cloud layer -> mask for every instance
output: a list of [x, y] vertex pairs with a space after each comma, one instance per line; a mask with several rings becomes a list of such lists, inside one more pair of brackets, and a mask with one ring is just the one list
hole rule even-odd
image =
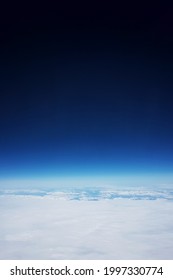
[[5, 194], [0, 196], [0, 259], [173, 259], [173, 242], [172, 238], [173, 228], [172, 220], [173, 212], [173, 204], [171, 200], [164, 199], [152, 200], [109, 199], [103, 199], [95, 201], [87, 200], [72, 200], [67, 196], [48, 195], [44, 196], [32, 195], [23, 195]]

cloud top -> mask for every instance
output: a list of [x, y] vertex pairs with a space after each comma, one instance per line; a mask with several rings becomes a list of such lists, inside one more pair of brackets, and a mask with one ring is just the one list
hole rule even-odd
[[[137, 200], [125, 199], [100, 199], [92, 201], [85, 195], [84, 199], [71, 199], [75, 194], [68, 194], [64, 198], [63, 193], [45, 194], [45, 196], [33, 195], [26, 195], [4, 194], [0, 196], [0, 245], [1, 249], [0, 254], [0, 259], [173, 259], [173, 244], [172, 237], [173, 227], [172, 223], [173, 207], [172, 200], [165, 199], [147, 200], [143, 199]], [[106, 196], [111, 196], [112, 192], [104, 194]]]

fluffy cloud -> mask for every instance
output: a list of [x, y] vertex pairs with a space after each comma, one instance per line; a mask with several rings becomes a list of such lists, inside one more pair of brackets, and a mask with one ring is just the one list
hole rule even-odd
[[171, 200], [162, 199], [154, 200], [134, 200], [124, 199], [108, 200], [104, 199], [96, 201], [84, 200], [70, 200], [63, 196], [51, 195], [44, 196], [24, 195], [1, 195], [0, 198], [0, 259], [173, 259], [173, 242], [172, 238], [173, 226], [172, 222], [173, 210], [173, 204]]

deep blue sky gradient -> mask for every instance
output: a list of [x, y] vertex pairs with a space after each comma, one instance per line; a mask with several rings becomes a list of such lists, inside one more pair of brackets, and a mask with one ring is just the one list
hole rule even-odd
[[9, 15], [9, 20], [4, 16], [1, 29], [1, 61], [2, 68], [0, 82], [0, 178], [20, 178], [68, 176], [102, 175], [109, 176], [130, 174], [147, 176], [152, 173], [160, 175], [173, 174], [173, 113], [172, 106], [173, 102], [172, 65], [172, 23], [169, 9], [159, 9], [153, 15], [153, 7], [143, 9], [138, 7], [125, 12], [124, 8], [120, 6], [115, 15], [111, 8], [100, 7], [95, 12], [89, 8], [81, 12], [79, 7], [70, 14], [69, 9], [62, 6], [58, 8], [59, 16], [54, 12], [55, 7], [51, 9], [43, 8], [43, 14], [34, 11], [31, 18], [30, 10], [21, 17], [14, 17]]

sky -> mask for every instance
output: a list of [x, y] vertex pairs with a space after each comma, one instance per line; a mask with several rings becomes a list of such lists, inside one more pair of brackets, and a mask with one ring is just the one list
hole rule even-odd
[[0, 180], [14, 179], [57, 178], [85, 177], [90, 178], [98, 177], [108, 179], [113, 177], [124, 178], [141, 178], [141, 182], [148, 176], [157, 181], [168, 182], [173, 182], [173, 154], [172, 65], [173, 61], [172, 48], [173, 23], [171, 7], [149, 6], [145, 3], [114, 6], [101, 1], [98, 7], [97, 3], [76, 5], [68, 4], [33, 6], [8, 7], [4, 5], [0, 22], [1, 41], [0, 48], [1, 69], [0, 86]]

